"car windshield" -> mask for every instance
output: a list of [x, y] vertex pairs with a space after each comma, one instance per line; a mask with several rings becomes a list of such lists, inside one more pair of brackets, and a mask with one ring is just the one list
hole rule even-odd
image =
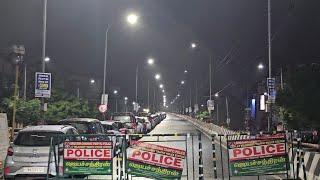
[[137, 114], [139, 115], [137, 116], [142, 117], [147, 117], [148, 115], [148, 113], [144, 113], [142, 112]]
[[103, 126], [105, 130], [105, 131], [114, 130], [114, 127], [111, 125], [104, 124]]
[[[64, 134], [61, 132], [45, 132], [43, 131], [39, 132], [35, 131], [31, 131], [29, 132], [20, 132], [14, 142], [15, 145], [24, 146], [50, 146], [51, 137], [54, 137], [60, 134]], [[54, 138], [54, 144], [58, 144], [62, 143], [62, 138]]]
[[60, 123], [64, 125], [68, 125], [72, 126], [77, 129], [78, 133], [81, 134], [94, 134], [95, 130], [94, 131], [94, 126], [92, 124], [85, 122], [73, 122], [67, 121], [63, 121]]
[[123, 123], [128, 123], [129, 122], [130, 124], [131, 120], [130, 116], [113, 116], [113, 120], [115, 121], [119, 121]]

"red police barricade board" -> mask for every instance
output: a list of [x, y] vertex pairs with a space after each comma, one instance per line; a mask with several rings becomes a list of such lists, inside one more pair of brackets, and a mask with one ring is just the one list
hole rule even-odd
[[90, 142], [68, 141], [64, 141], [64, 152], [63, 156], [64, 160], [63, 165], [64, 163], [64, 174], [77, 175], [112, 175], [112, 141], [98, 141]]
[[184, 164], [186, 155], [186, 151], [158, 145], [136, 141], [128, 150], [128, 160], [127, 167], [128, 173], [140, 177], [145, 177], [159, 179], [181, 179]]
[[243, 140], [229, 140], [227, 141], [229, 157], [230, 176], [249, 176], [280, 173], [287, 171], [287, 161], [286, 140], [284, 134], [277, 134], [273, 135], [251, 136], [250, 138]]

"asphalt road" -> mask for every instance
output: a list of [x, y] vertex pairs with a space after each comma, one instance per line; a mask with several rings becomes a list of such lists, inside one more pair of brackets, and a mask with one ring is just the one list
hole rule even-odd
[[[204, 179], [214, 179], [214, 171], [212, 145], [212, 140], [206, 135], [202, 133], [188, 121], [172, 115], [168, 115], [166, 119], [164, 120], [153, 129], [149, 134], [172, 134], [176, 133], [181, 134], [190, 134], [185, 136], [171, 136], [159, 137], [155, 136], [149, 137], [144, 137], [139, 140], [142, 141], [147, 141], [147, 142], [166, 146], [183, 150], [187, 151], [187, 157], [184, 166], [183, 175], [182, 179], [199, 179], [199, 147], [198, 134], [201, 134], [202, 140], [203, 161], [204, 173]], [[229, 179], [228, 174], [228, 161], [227, 152], [224, 144], [220, 145], [219, 140], [215, 140], [216, 152], [216, 157], [217, 179]], [[260, 177], [254, 176], [256, 177], [233, 177], [230, 179], [241, 180], [271, 179], [276, 179], [276, 176], [270, 176]], [[106, 179], [106, 177], [99, 176], [94, 176], [89, 179], [94, 179], [101, 178]], [[135, 177], [134, 179], [146, 179], [148, 178]], [[221, 152], [221, 148], [222, 150], [222, 155]]]

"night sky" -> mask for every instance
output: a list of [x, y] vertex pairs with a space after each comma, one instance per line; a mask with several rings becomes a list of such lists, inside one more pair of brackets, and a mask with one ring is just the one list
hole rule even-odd
[[[154, 83], [154, 73], [159, 72], [162, 76], [162, 81], [165, 86], [169, 103], [176, 94], [188, 91], [188, 86], [195, 87], [195, 81], [198, 82], [200, 103], [205, 103], [209, 85], [208, 74], [209, 53], [213, 55], [215, 64], [214, 83], [214, 92], [232, 82], [232, 87], [226, 89], [226, 94], [233, 96], [240, 102], [244, 101], [245, 84], [252, 86], [256, 82], [265, 78], [268, 71], [258, 72], [256, 66], [261, 62], [267, 65], [267, 0], [261, 0], [137, 0], [48, 0], [47, 39], [47, 54], [52, 60], [48, 65], [48, 70], [65, 76], [82, 76], [101, 80], [103, 76], [104, 44], [106, 26], [111, 25], [108, 44], [109, 50], [107, 69], [107, 87], [110, 91], [114, 87], [120, 88], [120, 94], [133, 100], [135, 92], [135, 68], [138, 63], [140, 71], [139, 90], [139, 100], [146, 102], [146, 89], [148, 77]], [[272, 20], [273, 50], [272, 55], [274, 75], [278, 74], [281, 67], [302, 63], [313, 62], [320, 62], [319, 50], [320, 46], [320, 2], [316, 0], [272, 0]], [[13, 44], [22, 44], [26, 47], [27, 55], [25, 59], [31, 65], [40, 69], [42, 20], [42, 0], [0, 0], [0, 50], [9, 47]], [[130, 11], [139, 14], [139, 23], [133, 27], [127, 24], [125, 17]], [[154, 67], [148, 67], [145, 60], [149, 57], [153, 57], [156, 61]], [[190, 50], [190, 42], [196, 42], [199, 47], [195, 50]], [[186, 80], [187, 84], [183, 89], [178, 87], [181, 80]], [[183, 72], [186, 67], [190, 71], [186, 77]], [[89, 82], [80, 82], [87, 85]]]

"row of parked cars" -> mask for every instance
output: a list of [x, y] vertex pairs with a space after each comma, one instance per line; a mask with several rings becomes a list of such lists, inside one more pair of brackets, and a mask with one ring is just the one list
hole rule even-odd
[[[56, 137], [62, 135], [69, 137], [78, 137], [76, 135], [89, 135], [82, 137], [81, 141], [86, 140], [90, 140], [91, 135], [98, 139], [94, 139], [95, 141], [101, 139], [106, 140], [110, 140], [114, 141], [114, 147], [118, 145], [113, 135], [145, 133], [149, 132], [166, 117], [166, 113], [161, 113], [151, 114], [142, 112], [135, 115], [132, 113], [116, 113], [112, 115], [110, 120], [102, 121], [96, 119], [86, 118], [72, 118], [60, 120], [59, 122], [45, 125], [29, 126], [21, 130], [20, 130], [8, 149], [4, 167], [4, 175], [5, 179], [12, 179], [25, 176], [45, 177], [47, 173], [50, 146], [52, 137]], [[62, 157], [63, 153], [62, 142], [63, 144], [63, 139], [57, 139], [52, 143], [54, 143], [57, 154]], [[56, 169], [53, 162], [49, 164], [49, 176], [56, 176]], [[59, 168], [62, 170], [63, 163], [60, 160]]]

